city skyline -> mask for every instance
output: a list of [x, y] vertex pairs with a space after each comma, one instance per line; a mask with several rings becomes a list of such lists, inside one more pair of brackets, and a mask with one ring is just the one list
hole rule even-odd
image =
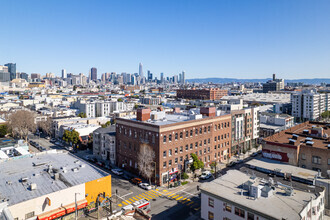
[[[88, 1], [71, 2], [61, 1], [57, 2], [21, 1], [4, 1], [0, 22], [2, 29], [1, 41], [4, 42], [0, 56], [1, 63], [17, 63], [17, 72], [40, 73], [53, 72], [59, 77], [63, 68], [70, 72], [77, 74], [81, 72], [87, 75], [90, 68], [95, 66], [100, 74], [107, 72], [120, 72], [134, 73], [138, 72], [137, 63], [143, 63], [145, 70], [149, 70], [156, 75], [163, 73], [169, 75], [177, 74], [184, 70], [189, 73], [187, 78], [215, 77], [224, 78], [264, 78], [273, 73], [282, 78], [290, 79], [301, 78], [324, 78], [330, 75], [330, 44], [328, 40], [330, 36], [330, 17], [328, 13], [330, 6], [329, 1], [218, 1], [208, 1], [207, 4], [196, 1], [171, 1], [155, 3], [151, 1], [129, 2], [125, 3], [121, 2], [97, 1], [92, 3]], [[93, 27], [94, 31], [90, 33], [85, 31], [87, 27]], [[124, 12], [130, 16], [122, 16]]]

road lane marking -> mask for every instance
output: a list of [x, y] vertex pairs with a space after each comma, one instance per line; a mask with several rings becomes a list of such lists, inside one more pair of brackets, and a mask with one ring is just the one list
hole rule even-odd
[[171, 194], [167, 196], [170, 197], [176, 194], [174, 193]]
[[187, 204], [189, 206], [194, 203], [192, 200], [191, 202]]
[[149, 201], [149, 199], [142, 195], [139, 195], [142, 197], [148, 201]]
[[137, 201], [140, 199], [136, 199], [136, 197], [133, 197], [131, 198]]
[[129, 205], [127, 203], [123, 201], [122, 203], [125, 205]]
[[183, 196], [179, 197], [175, 200], [179, 200], [183, 198]]
[[119, 207], [123, 206], [121, 205], [123, 204], [118, 204]]
[[133, 202], [128, 201], [130, 200], [124, 200], [130, 204]]
[[154, 195], [147, 193], [144, 194], [152, 198], [156, 198]]
[[194, 209], [196, 210], [197, 211], [201, 208], [199, 207]]
[[139, 199], [139, 200], [144, 199], [142, 197], [138, 196], [135, 197]]
[[152, 192], [148, 192], [149, 194], [154, 195], [158, 197], [159, 195], [156, 193]]
[[179, 196], [180, 195], [176, 195], [172, 197], [173, 199]]
[[134, 203], [136, 201], [132, 199], [132, 198], [128, 199]]
[[148, 198], [151, 199], [152, 199], [152, 197], [145, 194], [140, 194], [143, 195]]
[[168, 190], [163, 190], [163, 192], [168, 192]]

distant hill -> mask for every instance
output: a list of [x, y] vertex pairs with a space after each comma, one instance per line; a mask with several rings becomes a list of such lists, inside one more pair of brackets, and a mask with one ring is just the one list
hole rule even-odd
[[[210, 82], [215, 83], [227, 83], [238, 82], [242, 83], [249, 82], [257, 82], [264, 83], [271, 79], [272, 78], [258, 79], [246, 79], [228, 78], [197, 78], [193, 79], [188, 79], [185, 81], [192, 83], [206, 83]], [[316, 84], [325, 83], [330, 84], [330, 78], [315, 78], [311, 79], [296, 79], [286, 80], [285, 78], [285, 83], [290, 82], [301, 82], [305, 84]]]

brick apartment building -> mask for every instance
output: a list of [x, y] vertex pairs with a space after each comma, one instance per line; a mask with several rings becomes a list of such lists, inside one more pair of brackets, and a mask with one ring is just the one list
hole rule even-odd
[[228, 95], [228, 91], [217, 88], [203, 89], [198, 89], [192, 88], [194, 89], [180, 89], [176, 91], [177, 93], [177, 97], [180, 98], [190, 99], [209, 100], [219, 100], [224, 96]]
[[148, 109], [138, 109], [137, 118], [118, 118], [116, 127], [117, 161], [118, 166], [122, 167], [131, 171], [138, 173], [137, 166], [138, 162], [137, 159], [140, 146], [145, 143], [150, 145], [155, 152], [156, 172], [156, 180], [158, 185], [162, 185], [167, 183], [168, 175], [170, 180], [174, 179], [180, 171], [186, 169], [188, 165], [191, 153], [195, 153], [207, 166], [214, 161], [227, 161], [231, 155], [230, 151], [231, 145], [231, 118], [230, 114], [223, 115], [214, 108], [204, 108], [192, 110], [188, 112], [180, 112], [176, 111], [171, 114], [166, 114], [162, 111], [152, 112]]
[[320, 171], [323, 177], [330, 177], [330, 128], [329, 124], [314, 122], [306, 122], [303, 123], [268, 137], [263, 140], [263, 157], [269, 158], [304, 168]]

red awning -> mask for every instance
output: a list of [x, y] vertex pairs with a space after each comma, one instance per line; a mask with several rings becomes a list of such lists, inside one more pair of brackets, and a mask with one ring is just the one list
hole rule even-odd
[[[37, 220], [51, 220], [65, 215], [75, 211], [75, 203], [71, 203], [71, 204], [49, 211], [39, 215], [38, 216]], [[84, 200], [77, 201], [77, 208], [78, 210], [83, 208], [87, 206], [87, 201], [86, 199], [82, 199]]]

